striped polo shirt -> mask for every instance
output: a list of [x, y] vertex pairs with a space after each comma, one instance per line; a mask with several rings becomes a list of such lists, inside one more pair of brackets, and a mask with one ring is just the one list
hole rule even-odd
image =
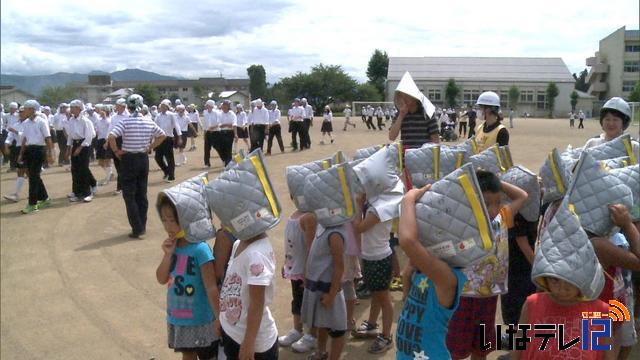
[[164, 131], [152, 120], [146, 118], [133, 116], [122, 120], [115, 126], [110, 133], [116, 137], [122, 137], [123, 139], [122, 150], [128, 152], [146, 152], [150, 144], [151, 138], [159, 137], [165, 135]]
[[418, 111], [406, 115], [402, 121], [401, 128], [401, 138], [403, 145], [409, 148], [420, 148], [424, 143], [431, 142], [430, 138], [432, 134], [439, 134], [437, 120], [426, 118], [421, 107], [419, 107]]

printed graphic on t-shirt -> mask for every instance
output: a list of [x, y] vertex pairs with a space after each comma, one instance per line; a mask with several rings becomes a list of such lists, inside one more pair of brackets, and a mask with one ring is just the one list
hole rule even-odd
[[428, 359], [423, 350], [421, 350], [425, 334], [424, 335], [422, 326], [427, 308], [427, 299], [429, 291], [429, 286], [427, 278], [423, 277], [420, 281], [417, 286], [412, 286], [409, 292], [407, 300], [398, 321], [396, 337], [397, 337], [397, 344], [396, 349], [398, 353], [403, 355], [403, 358], [410, 357], [417, 359]]
[[230, 324], [234, 325], [239, 321], [242, 311], [242, 306], [243, 306], [241, 297], [242, 279], [237, 273], [231, 273], [225, 277], [225, 280], [220, 295], [220, 312]]
[[193, 277], [197, 275], [196, 272], [198, 268], [195, 257], [184, 255], [173, 255], [171, 270], [172, 277], [170, 279], [168, 285], [170, 289], [168, 293], [168, 308], [171, 316], [177, 319], [193, 319], [193, 306], [194, 302], [195, 288], [191, 281]]

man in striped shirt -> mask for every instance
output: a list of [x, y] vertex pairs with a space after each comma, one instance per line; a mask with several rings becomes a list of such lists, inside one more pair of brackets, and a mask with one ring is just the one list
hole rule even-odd
[[[128, 237], [135, 238], [140, 238], [146, 231], [147, 212], [148, 208], [147, 187], [149, 168], [148, 154], [165, 140], [166, 136], [163, 130], [152, 120], [141, 117], [139, 112], [143, 105], [143, 98], [137, 94], [132, 94], [126, 101], [127, 107], [132, 114], [129, 118], [124, 119], [113, 127], [109, 135], [109, 144], [115, 155], [121, 162], [122, 192], [126, 207], [128, 219], [132, 230]], [[116, 138], [122, 136], [122, 147], [120, 150], [116, 143]], [[154, 142], [150, 144], [152, 138]]]

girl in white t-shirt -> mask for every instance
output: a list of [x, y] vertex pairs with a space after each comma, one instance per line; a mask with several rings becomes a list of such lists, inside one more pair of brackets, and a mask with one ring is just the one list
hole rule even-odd
[[238, 149], [237, 147], [238, 139], [242, 139], [245, 144], [248, 151], [250, 149], [250, 145], [248, 141], [248, 117], [247, 113], [243, 110], [243, 106], [240, 104], [236, 104], [236, 113], [237, 125], [236, 129], [237, 133], [237, 137], [234, 140], [234, 147], [233, 154], [237, 153]]
[[275, 256], [270, 242], [266, 232], [244, 241], [238, 240], [234, 243], [225, 277], [220, 294], [220, 322], [222, 329], [222, 338], [225, 354], [228, 359], [278, 359], [277, 329], [269, 308], [274, 296], [275, 282]]
[[321, 127], [322, 137], [320, 144], [325, 144], [325, 137], [328, 133], [330, 140], [330, 141], [333, 145], [334, 140], [331, 133], [332, 133], [333, 129], [332, 128], [332, 113], [330, 107], [326, 104], [324, 111], [323, 118], [323, 122]]
[[[362, 234], [361, 254], [362, 262], [362, 271], [365, 283], [372, 294], [372, 298], [369, 316], [352, 334], [355, 338], [376, 338], [367, 351], [371, 353], [383, 353], [392, 347], [393, 343], [391, 336], [391, 327], [393, 320], [393, 306], [391, 301], [389, 288], [392, 276], [392, 251], [389, 244], [389, 233], [391, 232], [392, 220], [382, 222], [372, 207], [365, 208], [366, 200], [365, 194], [359, 194], [356, 200], [356, 214], [352, 224], [356, 234]], [[382, 332], [378, 332], [377, 318], [382, 310]]]

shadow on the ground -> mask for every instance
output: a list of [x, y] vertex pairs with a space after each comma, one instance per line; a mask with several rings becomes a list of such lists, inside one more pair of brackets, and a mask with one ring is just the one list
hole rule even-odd
[[133, 239], [129, 238], [127, 234], [121, 234], [117, 235], [88, 244], [82, 246], [75, 249], [74, 251], [84, 251], [101, 249], [102, 248], [115, 246], [133, 241], [137, 241], [140, 239]]

